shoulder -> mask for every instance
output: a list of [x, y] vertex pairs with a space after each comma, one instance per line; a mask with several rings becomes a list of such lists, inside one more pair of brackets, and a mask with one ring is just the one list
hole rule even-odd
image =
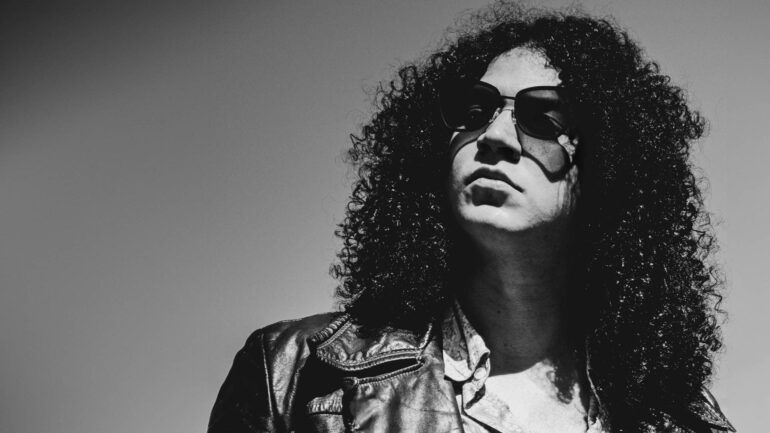
[[277, 358], [283, 358], [290, 353], [295, 362], [297, 357], [301, 358], [308, 354], [310, 345], [324, 335], [333, 333], [339, 322], [344, 321], [345, 317], [342, 313], [324, 313], [297, 319], [280, 321], [256, 330], [250, 334], [240, 354], [251, 354], [259, 357], [269, 364]]
[[255, 343], [255, 340], [264, 340], [272, 342], [272, 344], [286, 344], [291, 341], [304, 340], [309, 340], [318, 333], [320, 333], [340, 319], [346, 317], [341, 313], [327, 312], [302, 318], [279, 321], [256, 330], [251, 334], [247, 341], [247, 346]]

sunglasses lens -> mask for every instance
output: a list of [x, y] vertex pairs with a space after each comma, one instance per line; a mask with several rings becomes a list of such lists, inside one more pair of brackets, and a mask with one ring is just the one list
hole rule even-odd
[[440, 93], [440, 102], [441, 114], [446, 126], [453, 130], [460, 131], [470, 131], [478, 129], [484, 126], [488, 123], [495, 111], [501, 104], [501, 97], [495, 88], [480, 82], [472, 83], [459, 82], [445, 86]]
[[566, 101], [559, 89], [554, 88], [542, 89], [534, 88], [525, 90], [516, 95], [514, 106], [514, 113], [517, 123], [523, 132], [533, 137], [550, 140], [554, 140], [560, 135], [566, 133], [569, 128], [569, 121]]

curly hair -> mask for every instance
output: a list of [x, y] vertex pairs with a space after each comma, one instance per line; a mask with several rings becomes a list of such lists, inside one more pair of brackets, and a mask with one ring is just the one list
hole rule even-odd
[[575, 318], [579, 323], [580, 350], [590, 362], [592, 383], [604, 409], [602, 419], [616, 431], [646, 431], [647, 426], [669, 432], [679, 409], [695, 402], [711, 375], [713, 354], [720, 349], [719, 310], [721, 278], [712, 258], [716, 247], [708, 213], [704, 207], [701, 184], [689, 159], [692, 142], [704, 133], [705, 122], [698, 112], [689, 108], [683, 90], [671, 84], [656, 63], [645, 58], [639, 46], [613, 22], [576, 12], [560, 13], [522, 8], [515, 4], [499, 2], [471, 16], [464, 25], [450, 33], [439, 50], [421, 60], [402, 65], [395, 79], [376, 88], [376, 113], [353, 139], [347, 157], [359, 169], [344, 219], [336, 233], [344, 242], [330, 273], [341, 281], [336, 293], [345, 311], [367, 327], [397, 326], [417, 329], [438, 318], [450, 300], [456, 260], [463, 255], [463, 245], [446, 201], [450, 132], [442, 126], [437, 107], [437, 90], [446, 79], [481, 77], [492, 59], [518, 46], [542, 52], [570, 92], [579, 117], [580, 143], [577, 159], [581, 194], [575, 211], [577, 253], [573, 265]]

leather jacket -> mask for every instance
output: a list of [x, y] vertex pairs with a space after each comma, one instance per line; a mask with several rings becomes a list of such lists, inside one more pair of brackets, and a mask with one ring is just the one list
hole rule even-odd
[[[208, 433], [305, 432], [436, 432], [463, 431], [452, 382], [445, 379], [440, 334], [430, 328], [419, 334], [388, 327], [380, 332], [364, 334], [345, 314], [322, 314], [298, 320], [280, 322], [254, 332], [236, 356], [231, 370], [221, 388], [210, 418]], [[735, 430], [725, 418], [712, 396], [706, 390], [700, 404], [689, 408], [676, 419], [683, 432], [715, 433]]]

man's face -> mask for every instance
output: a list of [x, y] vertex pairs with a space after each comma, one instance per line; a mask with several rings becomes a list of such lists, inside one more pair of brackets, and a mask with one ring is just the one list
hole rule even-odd
[[[530, 156], [522, 153], [520, 140], [540, 140], [523, 134], [512, 121], [511, 113], [513, 101], [507, 100], [502, 112], [487, 126], [474, 131], [453, 133], [450, 144], [452, 156], [448, 192], [453, 211], [461, 226], [473, 238], [480, 241], [485, 238], [490, 240], [505, 239], [505, 233], [518, 233], [556, 224], [566, 224], [572, 211], [576, 194], [577, 166], [571, 166], [567, 172], [555, 178], [549, 178], [539, 164]], [[556, 70], [546, 66], [546, 59], [540, 54], [524, 48], [516, 48], [493, 60], [481, 80], [496, 87], [502, 95], [513, 96], [523, 89], [535, 86], [554, 86], [561, 83]], [[562, 150], [551, 142], [541, 143], [557, 152]]]

